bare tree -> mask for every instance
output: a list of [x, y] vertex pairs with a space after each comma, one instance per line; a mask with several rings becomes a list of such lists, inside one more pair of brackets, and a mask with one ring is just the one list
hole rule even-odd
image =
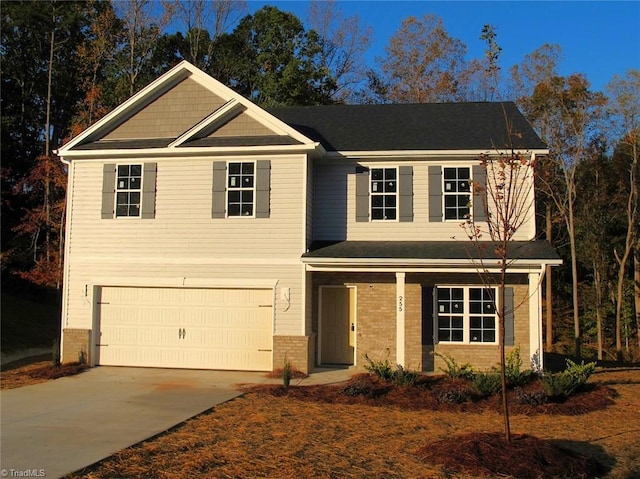
[[174, 12], [174, 20], [178, 20], [186, 30], [187, 51], [185, 56], [188, 61], [205, 71], [209, 70], [216, 40], [230, 29], [242, 16], [248, 12], [245, 0], [164, 0], [167, 10]]
[[144, 70], [152, 56], [155, 47], [165, 28], [171, 21], [173, 10], [172, 4], [164, 3], [162, 12], [158, 14], [156, 8], [156, 3], [151, 0], [130, 0], [123, 2], [113, 2], [116, 12], [123, 23], [125, 36], [122, 49], [116, 57], [117, 68], [124, 73], [127, 85], [127, 95], [131, 97], [136, 91], [139, 83], [138, 78]]
[[428, 14], [419, 19], [411, 16], [404, 19], [400, 28], [392, 38], [386, 48], [386, 56], [381, 62], [381, 70], [385, 81], [389, 86], [388, 97], [392, 102], [405, 103], [417, 103], [451, 101], [459, 99], [460, 94], [458, 80], [460, 74], [465, 68], [466, 47], [463, 42], [448, 35], [441, 19], [433, 14]]
[[335, 0], [321, 1], [313, 0], [309, 8], [308, 21], [309, 27], [319, 34], [323, 43], [322, 61], [323, 66], [327, 67], [336, 81], [337, 87], [333, 96], [336, 101], [347, 102], [352, 99], [356, 87], [366, 80], [367, 72], [364, 56], [370, 45], [373, 32], [372, 27], [363, 24], [357, 15], [344, 17], [341, 11], [337, 9]]
[[542, 138], [550, 146], [551, 152], [549, 157], [552, 166], [559, 170], [563, 179], [563, 188], [558, 189], [555, 184], [543, 175], [538, 176], [540, 186], [554, 204], [564, 220], [569, 238], [571, 255], [572, 289], [575, 353], [576, 357], [581, 357], [581, 331], [578, 286], [578, 272], [576, 234], [575, 207], [577, 194], [576, 183], [576, 173], [578, 165], [586, 155], [590, 143], [596, 134], [596, 126], [602, 115], [605, 98], [601, 93], [590, 91], [588, 82], [584, 76], [577, 74], [566, 77], [555, 77], [537, 85], [532, 96], [526, 100], [528, 117], [541, 134]]
[[606, 87], [610, 95], [609, 108], [621, 144], [630, 159], [628, 171], [629, 183], [626, 210], [627, 227], [622, 254], [615, 250], [615, 255], [618, 267], [616, 310], [616, 355], [619, 362], [623, 359], [622, 348], [622, 306], [624, 298], [624, 283], [627, 265], [631, 256], [635, 258], [635, 302], [638, 345], [640, 349], [640, 279], [638, 271], [639, 251], [640, 218], [639, 205], [640, 200], [638, 191], [640, 134], [640, 70], [629, 70], [623, 78], [615, 76]]

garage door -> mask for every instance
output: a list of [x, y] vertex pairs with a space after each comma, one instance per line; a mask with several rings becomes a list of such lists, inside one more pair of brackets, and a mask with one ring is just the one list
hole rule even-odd
[[272, 312], [273, 290], [251, 289], [160, 288], [120, 287], [103, 287], [97, 297], [98, 309], [96, 356], [97, 362], [102, 365], [270, 371], [272, 367], [272, 349], [273, 339]]

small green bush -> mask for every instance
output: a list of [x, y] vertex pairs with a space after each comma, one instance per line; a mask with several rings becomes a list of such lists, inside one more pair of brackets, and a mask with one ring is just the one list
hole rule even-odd
[[439, 402], [443, 403], [454, 404], [459, 404], [469, 401], [470, 397], [466, 390], [458, 389], [454, 388], [445, 390], [439, 392], [437, 396]]
[[448, 378], [453, 379], [473, 379], [474, 375], [472, 366], [468, 363], [462, 365], [458, 365], [454, 358], [447, 354], [442, 354], [435, 352], [434, 355], [440, 357], [445, 362], [446, 368], [439, 368]]
[[595, 362], [586, 364], [583, 362], [579, 364], [567, 359], [567, 366], [564, 371], [557, 373], [551, 373], [544, 375], [541, 379], [544, 388], [551, 400], [564, 400], [583, 388], [591, 375], [595, 370]]
[[472, 383], [476, 390], [485, 396], [490, 396], [495, 394], [501, 391], [501, 378], [499, 374], [494, 372], [489, 372], [485, 373], [476, 373], [473, 377]]
[[530, 392], [524, 391], [521, 387], [517, 387], [514, 389], [516, 397], [516, 402], [520, 404], [524, 404], [536, 406], [543, 405], [548, 401], [548, 397], [545, 391], [539, 391], [539, 390]]
[[371, 360], [366, 353], [365, 358], [368, 364], [364, 366], [368, 372], [375, 375], [388, 382], [390, 382], [397, 386], [412, 386], [416, 381], [418, 377], [418, 373], [405, 369], [402, 365], [397, 364], [394, 370], [388, 360], [380, 361]]
[[394, 371], [391, 365], [387, 359], [383, 361], [378, 361], [372, 360], [366, 353], [364, 357], [368, 364], [364, 366], [368, 372], [377, 376], [384, 380], [389, 382], [393, 381], [394, 375]]
[[505, 360], [505, 375], [508, 388], [509, 387], [515, 387], [525, 385], [530, 379], [533, 372], [529, 370], [524, 371], [521, 369], [523, 363], [520, 352], [520, 348], [519, 346], [507, 353]]
[[418, 373], [413, 371], [408, 370], [403, 368], [403, 366], [398, 364], [394, 373], [393, 380], [394, 385], [399, 386], [413, 386], [418, 378]]

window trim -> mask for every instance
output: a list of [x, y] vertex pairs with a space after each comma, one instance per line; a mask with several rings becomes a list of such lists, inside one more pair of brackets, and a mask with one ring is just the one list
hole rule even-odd
[[[137, 219], [141, 219], [143, 212], [144, 187], [145, 173], [144, 162], [139, 163], [121, 162], [115, 164], [114, 200], [113, 207], [113, 218], [118, 220]], [[119, 190], [118, 185], [119, 175], [118, 170], [120, 166], [126, 166], [130, 168], [133, 166], [140, 166], [140, 187], [136, 191], [129, 188], [125, 190]], [[118, 193], [127, 192], [137, 192], [139, 193], [138, 215], [118, 215], [117, 206], [118, 208]], [[129, 203], [129, 208], [131, 204]]]
[[[369, 167], [368, 195], [369, 197], [369, 222], [400, 222], [400, 180], [399, 176], [400, 174], [398, 165], [377, 165], [374, 167]], [[373, 219], [373, 196], [375, 195], [384, 197], [389, 196], [395, 196], [395, 218], [391, 219], [384, 218], [378, 219]], [[384, 170], [395, 170], [395, 192], [391, 193], [381, 192], [372, 192], [373, 178], [373, 170], [382, 170], [384, 176]], [[385, 209], [383, 205], [383, 211]]]
[[[257, 200], [257, 160], [246, 160], [235, 161], [229, 160], [226, 162], [225, 183], [225, 200], [226, 218], [256, 218]], [[229, 212], [229, 193], [232, 191], [241, 191], [252, 191], [252, 215], [246, 215], [241, 214], [237, 215], [231, 215]], [[230, 168], [230, 164], [240, 164], [241, 171], [243, 164], [253, 164], [253, 180], [251, 188], [237, 187], [229, 187], [229, 179], [231, 175]], [[241, 199], [241, 205], [243, 204]]]
[[[433, 309], [434, 307], [433, 316], [434, 336], [435, 342], [453, 346], [457, 345], [472, 346], [491, 346], [499, 344], [499, 320], [498, 311], [499, 305], [498, 288], [494, 286], [474, 285], [466, 284], [462, 285], [458, 284], [440, 284], [433, 287]], [[440, 340], [439, 336], [439, 310], [438, 289], [451, 289], [459, 288], [463, 289], [463, 304], [464, 308], [463, 315], [463, 341]], [[495, 338], [494, 342], [470, 341], [471, 329], [470, 318], [472, 315], [470, 311], [470, 289], [479, 289], [484, 290], [488, 289], [493, 290], [493, 295], [495, 308], [493, 316], [495, 319]], [[490, 316], [486, 314], [482, 316]]]
[[[474, 210], [473, 176], [473, 165], [456, 165], [445, 164], [441, 165], [442, 170], [441, 179], [441, 187], [442, 195], [441, 199], [442, 217], [442, 222], [456, 222], [465, 221], [470, 218], [473, 218]], [[454, 192], [448, 193], [446, 190], [445, 185], [447, 181], [445, 178], [445, 169], [456, 169], [456, 178], [457, 176], [458, 170], [464, 168], [468, 170], [469, 177], [468, 181], [469, 185], [469, 191], [466, 193]], [[446, 196], [457, 196], [455, 197], [463, 196], [465, 193], [469, 198], [467, 217], [455, 218], [446, 218], [447, 209], [446, 202]], [[456, 210], [460, 209], [456, 206]]]

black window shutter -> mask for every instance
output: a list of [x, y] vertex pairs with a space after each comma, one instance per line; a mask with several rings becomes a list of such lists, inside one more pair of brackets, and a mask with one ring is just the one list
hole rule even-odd
[[365, 222], [369, 221], [369, 169], [360, 166], [356, 168], [356, 222]]
[[486, 202], [487, 195], [486, 188], [486, 171], [481, 165], [474, 165], [472, 170], [473, 186], [474, 191], [473, 196], [473, 221], [487, 221]]
[[156, 179], [157, 175], [157, 164], [154, 162], [150, 163], [144, 163], [143, 168], [142, 202], [141, 203], [141, 219], [153, 219], [155, 215]]
[[256, 210], [255, 214], [256, 218], [268, 218], [270, 211], [270, 160], [258, 160], [256, 163], [256, 204], [255, 206]]
[[399, 166], [399, 222], [413, 222], [413, 166]]
[[102, 194], [101, 217], [103, 219], [112, 219], [114, 215], [115, 192], [116, 172], [116, 164], [103, 164], [103, 179]]
[[513, 346], [515, 343], [514, 306], [514, 291], [513, 287], [505, 287], [505, 304], [504, 310], [505, 318], [504, 316], [505, 335], [504, 342], [505, 346]]
[[226, 175], [226, 161], [215, 161], [213, 164], [213, 181], [212, 204], [212, 218], [224, 218], [226, 213], [226, 184], [227, 180]]
[[429, 222], [442, 222], [443, 215], [442, 182], [442, 166], [432, 165], [428, 167], [429, 183], [428, 185], [429, 189]]

